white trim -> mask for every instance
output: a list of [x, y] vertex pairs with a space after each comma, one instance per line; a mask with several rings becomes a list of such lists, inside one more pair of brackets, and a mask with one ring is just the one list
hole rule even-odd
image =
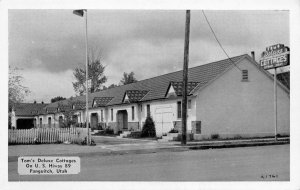
[[126, 102], [130, 103], [129, 98], [127, 94], [128, 93], [125, 93], [125, 97], [124, 98], [123, 103], [128, 103]]
[[177, 95], [171, 82], [168, 89], [168, 90], [166, 94], [165, 98], [167, 98], [171, 96], [177, 97]]

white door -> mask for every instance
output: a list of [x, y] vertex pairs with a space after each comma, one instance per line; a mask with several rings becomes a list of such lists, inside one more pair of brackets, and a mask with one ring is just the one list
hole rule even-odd
[[169, 107], [162, 107], [156, 108], [155, 113], [155, 118], [156, 134], [157, 136], [161, 136], [164, 134], [168, 133], [173, 127], [173, 118], [174, 116], [172, 111], [172, 107], [171, 106]]

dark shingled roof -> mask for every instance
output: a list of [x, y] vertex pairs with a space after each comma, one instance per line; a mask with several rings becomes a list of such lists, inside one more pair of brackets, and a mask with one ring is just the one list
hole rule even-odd
[[35, 103], [18, 103], [14, 104], [15, 115], [18, 116], [33, 116], [40, 112], [43, 108], [47, 106], [47, 104]]
[[139, 101], [150, 91], [144, 90], [127, 90], [126, 89], [125, 94], [128, 96], [129, 100], [130, 103], [134, 103]]
[[289, 72], [280, 73], [275, 76], [277, 76], [277, 80], [279, 80], [283, 85], [289, 89], [290, 89], [290, 72], [288, 71]]
[[114, 97], [96, 97], [95, 96], [94, 101], [96, 105], [92, 105], [95, 107], [103, 107], [107, 105], [113, 98]]
[[[113, 105], [122, 104], [123, 99], [126, 91], [131, 91], [135, 90], [144, 91], [149, 91], [140, 101], [146, 101], [165, 98], [165, 95], [167, 91], [171, 81], [182, 81], [182, 70], [174, 72], [151, 78], [143, 80], [133, 83], [112, 88], [89, 94], [89, 107], [92, 107], [93, 99], [96, 97], [115, 97], [105, 106]], [[189, 81], [198, 82], [197, 90], [198, 89], [205, 85], [234, 64], [228, 59], [224, 60], [218, 61], [194, 67], [188, 69], [188, 73]], [[60, 104], [67, 104], [69, 100], [62, 100], [48, 105], [48, 107], [56, 107]], [[246, 54], [230, 58], [234, 63], [245, 57], [250, 55]], [[74, 97], [73, 100], [85, 102], [85, 95], [82, 96]]]
[[[183, 82], [176, 82], [172, 81], [171, 83], [170, 81], [170, 85], [172, 85], [174, 89], [177, 96], [182, 96], [183, 86]], [[190, 92], [200, 83], [198, 82], [188, 82], [187, 89], [187, 93], [190, 94]]]
[[72, 108], [72, 106], [68, 104], [62, 104], [58, 105], [59, 110], [57, 111], [59, 112], [63, 112], [69, 110], [73, 109]]
[[85, 102], [81, 101], [77, 101], [73, 103], [74, 109], [77, 110], [85, 109], [86, 105], [85, 107]]
[[47, 112], [45, 113], [52, 114], [57, 112], [57, 108], [53, 107], [48, 107], [44, 109], [47, 109], [45, 111]]

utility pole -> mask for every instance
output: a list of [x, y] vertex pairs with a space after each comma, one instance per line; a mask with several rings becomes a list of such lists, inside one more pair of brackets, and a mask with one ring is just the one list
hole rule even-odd
[[73, 14], [77, 15], [81, 17], [84, 17], [85, 15], [85, 34], [86, 52], [86, 119], [87, 137], [87, 145], [90, 145], [91, 140], [90, 136], [89, 125], [89, 121], [88, 98], [88, 91], [89, 93], [88, 84], [89, 75], [88, 72], [88, 40], [87, 21], [87, 9], [83, 9], [81, 10], [75, 10], [74, 9]]
[[187, 132], [187, 94], [188, 76], [188, 69], [189, 51], [189, 45], [190, 27], [190, 10], [186, 10], [186, 14], [185, 33], [184, 54], [183, 76], [183, 80], [182, 103], [182, 133], [181, 144], [184, 145], [186, 144]]
[[276, 66], [274, 69], [274, 123], [275, 127], [274, 125], [275, 129], [275, 141], [277, 141], [277, 75], [276, 77], [277, 73]]

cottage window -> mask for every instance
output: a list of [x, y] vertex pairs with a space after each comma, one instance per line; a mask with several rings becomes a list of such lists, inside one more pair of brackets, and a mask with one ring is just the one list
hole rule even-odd
[[248, 70], [242, 70], [242, 81], [248, 81]]
[[51, 127], [51, 117], [48, 117], [48, 126]]
[[147, 104], [147, 117], [150, 117], [150, 104]]
[[177, 104], [177, 118], [181, 118], [182, 116], [182, 112], [181, 101], [178, 101]]
[[113, 109], [111, 109], [111, 121], [113, 121]]
[[191, 100], [188, 100], [188, 109], [191, 109]]
[[135, 117], [134, 112], [134, 106], [132, 106], [132, 121], [134, 121], [134, 115]]
[[201, 121], [196, 121], [196, 134], [201, 134]]

